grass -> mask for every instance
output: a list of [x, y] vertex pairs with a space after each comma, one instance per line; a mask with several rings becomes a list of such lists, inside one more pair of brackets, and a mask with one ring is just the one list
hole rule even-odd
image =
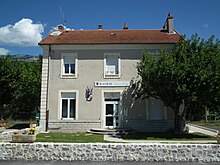
[[190, 123], [202, 126], [213, 127], [220, 127], [220, 120], [214, 121], [216, 120], [210, 120], [207, 122], [206, 122], [203, 120], [199, 121], [194, 121]]
[[102, 135], [98, 135], [86, 133], [42, 133], [37, 135], [36, 142], [56, 142], [73, 143], [88, 143], [103, 142], [107, 142], [103, 140], [104, 136]]
[[176, 135], [178, 134], [169, 133], [165, 132], [167, 133], [135, 133], [126, 135], [122, 135], [122, 139], [127, 140], [165, 140], [170, 141], [168, 140], [177, 141], [183, 141], [204, 140], [216, 140], [216, 138], [215, 137], [211, 137], [206, 135], [197, 133], [190, 134]]
[[[97, 135], [85, 133], [43, 133], [37, 135], [37, 142], [56, 142], [77, 143], [87, 143], [92, 142], [90, 143], [101, 142], [107, 142], [103, 140], [103, 135]], [[129, 140], [165, 140], [170, 141], [168, 140], [179, 141], [184, 141], [191, 140], [189, 141], [198, 140], [217, 140], [213, 137], [212, 137], [197, 133], [195, 134], [188, 134], [178, 135], [170, 133], [133, 133], [135, 134], [122, 135], [122, 139]], [[10, 120], [5, 122], [7, 122], [6, 128], [16, 129], [20, 129], [29, 127], [29, 125], [30, 121], [14, 121]], [[191, 122], [193, 124], [210, 127], [220, 127], [220, 121], [213, 121], [210, 120], [206, 123], [205, 121], [201, 121]]]
[[[40, 133], [42, 134], [38, 134], [37, 137], [36, 142], [54, 142], [73, 143], [93, 143], [100, 142], [105, 143], [107, 142], [103, 140], [103, 135], [92, 134], [86, 133]], [[122, 135], [122, 139], [127, 140], [165, 140], [170, 141], [168, 140], [179, 141], [185, 141], [190, 140], [188, 141], [199, 140], [217, 140], [215, 139], [217, 138], [208, 136], [201, 134], [188, 134], [178, 135], [171, 133], [132, 133], [134, 134]]]

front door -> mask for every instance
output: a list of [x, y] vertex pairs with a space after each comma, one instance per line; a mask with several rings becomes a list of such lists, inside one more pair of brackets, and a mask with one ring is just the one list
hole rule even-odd
[[105, 101], [105, 127], [108, 128], [115, 128], [119, 127], [119, 101]]

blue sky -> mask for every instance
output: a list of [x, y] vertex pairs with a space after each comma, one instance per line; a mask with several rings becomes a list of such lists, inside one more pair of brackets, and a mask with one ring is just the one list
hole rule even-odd
[[4, 53], [9, 54], [23, 54], [38, 55], [42, 53], [42, 49], [36, 44], [44, 37], [55, 27], [62, 22], [60, 11], [60, 5], [63, 9], [65, 18], [67, 20], [66, 27], [77, 30], [82, 29], [86, 30], [91, 29], [97, 29], [97, 24], [103, 24], [103, 29], [122, 29], [124, 22], [127, 22], [129, 29], [161, 29], [169, 12], [171, 12], [174, 17], [174, 28], [181, 34], [186, 34], [188, 39], [193, 34], [198, 33], [201, 38], [207, 39], [213, 35], [220, 39], [220, 0], [164, 0], [86, 0], [7, 0], [1, 2], [0, 9], [0, 54]]

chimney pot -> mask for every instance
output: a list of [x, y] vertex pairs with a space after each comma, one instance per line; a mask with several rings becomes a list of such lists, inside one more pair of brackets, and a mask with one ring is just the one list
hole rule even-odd
[[125, 21], [123, 29], [126, 30], [128, 29], [128, 26], [126, 22]]
[[170, 11], [168, 14], [168, 18], [173, 18], [172, 14], [171, 13]]
[[163, 29], [167, 31], [169, 33], [173, 33], [174, 31], [174, 20], [172, 15], [169, 11], [168, 16], [163, 27]]
[[103, 29], [103, 25], [101, 24], [98, 25], [98, 30], [102, 30]]
[[168, 17], [171, 16], [171, 12], [169, 12], [168, 15]]

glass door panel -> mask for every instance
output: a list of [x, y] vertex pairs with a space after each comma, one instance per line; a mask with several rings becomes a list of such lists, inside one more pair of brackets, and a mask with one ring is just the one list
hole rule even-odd
[[106, 115], [113, 115], [113, 113], [114, 105], [112, 104], [106, 104]]
[[119, 127], [119, 102], [117, 101], [106, 101], [105, 104], [105, 127], [111, 128], [115, 128]]
[[106, 126], [113, 126], [113, 117], [111, 116], [107, 116], [106, 119]]

